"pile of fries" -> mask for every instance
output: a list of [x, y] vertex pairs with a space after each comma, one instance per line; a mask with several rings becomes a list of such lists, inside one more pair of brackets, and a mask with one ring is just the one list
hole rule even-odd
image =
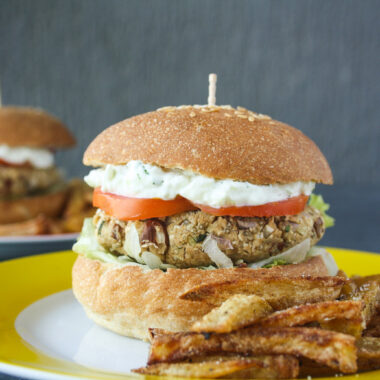
[[0, 236], [10, 236], [52, 234], [80, 232], [85, 218], [94, 216], [95, 210], [92, 206], [92, 189], [86, 183], [79, 179], [72, 179], [68, 185], [66, 202], [61, 214], [58, 218], [51, 218], [44, 215], [39, 215], [32, 219], [22, 222], [3, 225], [0, 225]]
[[62, 232], [80, 232], [82, 228], [84, 219], [91, 217], [95, 214], [95, 209], [92, 205], [93, 189], [86, 184], [82, 179], [72, 179], [69, 184], [69, 189], [68, 198], [61, 217], [56, 222]]
[[[150, 329], [151, 346], [147, 367], [137, 369], [133, 372], [148, 375], [163, 375], [183, 377], [214, 378], [260, 378], [281, 379], [314, 376], [328, 376], [380, 369], [380, 275], [348, 278], [340, 271], [337, 277], [307, 277], [282, 279], [289, 287], [281, 290], [281, 279], [246, 279], [235, 282], [219, 283], [193, 288], [180, 297], [195, 302], [206, 302], [214, 306], [211, 312], [193, 324], [191, 331], [174, 333], [157, 329]], [[267, 286], [273, 281], [278, 288]], [[298, 286], [300, 293], [295, 292]]]

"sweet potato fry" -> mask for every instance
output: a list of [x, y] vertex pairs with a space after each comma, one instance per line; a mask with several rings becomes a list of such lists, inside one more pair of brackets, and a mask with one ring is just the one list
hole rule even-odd
[[316, 362], [306, 358], [301, 358], [299, 361], [299, 378], [305, 378], [312, 377], [310, 378], [319, 377], [325, 377], [332, 376], [338, 375], [342, 373], [340, 371], [327, 366]]
[[356, 343], [358, 351], [358, 371], [367, 371], [371, 370], [380, 369], [380, 338], [370, 337], [363, 337], [365, 338], [358, 339]]
[[223, 377], [232, 373], [255, 366], [256, 362], [242, 359], [238, 360], [222, 361], [216, 361], [193, 363], [160, 363], [133, 370], [133, 372], [148, 375], [170, 376], [181, 377], [206, 378], [216, 378]]
[[[357, 348], [357, 354], [358, 358], [357, 362], [358, 368], [358, 372], [368, 371], [375, 370], [380, 368], [380, 339], [376, 338], [362, 338], [357, 340], [356, 344]], [[302, 358], [300, 361], [300, 377], [305, 377], [309, 376], [316, 377], [329, 376], [333, 376], [339, 374], [339, 372], [333, 369], [315, 362], [309, 359]]]
[[266, 356], [260, 356], [253, 358], [257, 361], [257, 366], [251, 367], [247, 369], [236, 372], [231, 375], [224, 376], [225, 378], [246, 379], [286, 379], [297, 378], [299, 371], [299, 362], [297, 358], [293, 356], [289, 355], [268, 355]]
[[328, 319], [334, 319], [338, 318], [353, 319], [360, 317], [364, 306], [361, 301], [327, 301], [318, 303], [308, 304], [297, 306], [276, 312], [261, 320], [258, 324], [267, 327], [288, 327], [304, 325], [311, 322], [322, 322]]
[[174, 333], [166, 335], [158, 335], [152, 343], [148, 364], [154, 364], [160, 362], [168, 362], [182, 360], [194, 356], [206, 354], [225, 353], [237, 353], [250, 355], [283, 354], [307, 357], [320, 363], [339, 370], [345, 373], [352, 373], [356, 371], [356, 350], [354, 337], [321, 329], [296, 327], [274, 328], [251, 327], [225, 334], [207, 333]]
[[372, 318], [376, 313], [376, 309], [380, 301], [380, 289], [379, 284], [375, 281], [371, 282], [365, 283], [358, 288], [357, 292], [356, 297], [360, 298], [365, 303], [365, 307], [363, 311], [363, 316], [367, 325]]
[[[226, 378], [243, 378], [248, 379], [257, 378], [286, 379], [298, 377], [299, 369], [299, 361], [296, 357], [289, 355], [264, 355], [248, 356], [244, 355], [243, 358], [253, 360], [257, 363], [255, 366], [223, 377]], [[235, 354], [234, 354], [226, 354], [228, 355], [201, 356], [190, 358], [191, 362], [219, 361], [223, 361], [236, 359], [240, 359], [243, 357]]]
[[207, 302], [213, 305], [218, 306], [233, 295], [242, 294], [248, 295], [253, 294], [264, 298], [275, 310], [279, 310], [294, 306], [303, 304], [334, 300], [339, 296], [342, 286], [348, 281], [342, 277], [305, 277], [291, 278], [276, 276], [271, 277], [245, 278], [234, 281], [219, 282], [200, 286], [193, 288], [181, 295], [182, 299]]
[[380, 307], [380, 275], [372, 275], [374, 276], [359, 277], [355, 277], [351, 279], [351, 291], [347, 291], [341, 295], [341, 298], [347, 300], [362, 300], [365, 305], [363, 312], [363, 318], [366, 326], [370, 321], [376, 314], [376, 310], [379, 305]]
[[65, 232], [79, 232], [82, 227], [84, 218], [93, 216], [95, 212], [95, 208], [92, 207], [92, 195], [93, 191], [84, 181], [77, 179], [73, 179], [69, 185], [68, 197], [62, 217], [62, 227]]
[[1, 225], [0, 226], [0, 236], [7, 236], [34, 235], [38, 235], [43, 234], [51, 232], [50, 231], [48, 220], [45, 216], [40, 215], [32, 219], [23, 222]]
[[354, 276], [351, 278], [352, 282], [357, 286], [355, 287], [360, 287], [365, 284], [374, 282], [378, 283], [379, 286], [380, 284], [380, 274], [375, 274], [377, 275], [363, 276]]
[[152, 342], [154, 338], [158, 335], [166, 335], [171, 333], [171, 332], [164, 329], [156, 328], [150, 328], [148, 329], [149, 335], [149, 342]]
[[220, 307], [214, 308], [211, 312], [207, 314], [193, 325], [191, 330], [197, 332], [216, 332], [220, 333], [229, 332], [249, 325], [270, 314], [273, 310], [271, 306], [262, 298], [254, 295], [240, 295], [238, 294], [226, 300]]
[[227, 378], [256, 378], [283, 379], [294, 378], [298, 376], [299, 368], [298, 361], [295, 357], [286, 355], [278, 355], [274, 356], [244, 357], [237, 357], [239, 356], [202, 358], [198, 361], [177, 363], [161, 363], [155, 364], [132, 371], [136, 373], [152, 375], [162, 375], [188, 377], [207, 378], [216, 378], [220, 377]]
[[91, 210], [80, 211], [78, 214], [65, 216], [63, 217], [61, 222], [63, 230], [68, 233], [79, 232], [83, 226], [83, 222], [85, 218], [91, 217], [94, 215], [94, 211], [90, 209]]
[[376, 337], [380, 338], [380, 311], [378, 308], [377, 311], [376, 315], [373, 316], [368, 324], [367, 329], [363, 332], [363, 336], [370, 337]]
[[307, 304], [275, 312], [257, 323], [257, 325], [268, 327], [284, 327], [301, 326], [313, 322], [318, 322], [326, 329], [341, 332], [348, 333], [360, 338], [363, 328], [362, 312], [364, 307], [363, 301], [328, 301], [311, 304]]
[[379, 275], [373, 275], [375, 276], [359, 277], [352, 278], [349, 284], [344, 286], [341, 296], [342, 300], [355, 300], [355, 302], [361, 301], [364, 306], [360, 318], [346, 320], [345, 318], [321, 322], [321, 327], [325, 329], [337, 331], [348, 334], [353, 335], [358, 338], [363, 334], [363, 331], [376, 314], [376, 308], [379, 304], [380, 298]]
[[69, 196], [65, 208], [64, 212], [64, 216], [76, 215], [80, 213], [81, 211], [86, 210], [92, 206], [92, 195], [93, 191], [91, 187], [86, 184], [83, 180], [77, 179], [72, 179], [69, 184]]
[[338, 332], [354, 336], [355, 338], [359, 338], [362, 336], [363, 330], [365, 326], [365, 323], [362, 317], [355, 319], [356, 318], [350, 319], [335, 319], [328, 321], [320, 322], [320, 327], [324, 329]]

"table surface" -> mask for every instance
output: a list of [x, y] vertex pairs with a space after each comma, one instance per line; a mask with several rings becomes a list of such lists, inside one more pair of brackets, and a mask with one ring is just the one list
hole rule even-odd
[[[348, 186], [318, 187], [316, 193], [322, 194], [327, 202], [331, 204], [330, 213], [336, 220], [336, 225], [332, 228], [328, 229], [325, 236], [320, 243], [327, 246], [332, 246], [380, 253], [380, 192], [378, 188], [374, 186]], [[17, 380], [22, 378], [5, 375], [0, 373], [0, 380]]]

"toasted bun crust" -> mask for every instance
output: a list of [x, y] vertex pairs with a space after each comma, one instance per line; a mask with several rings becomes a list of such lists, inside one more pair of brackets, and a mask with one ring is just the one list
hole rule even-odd
[[65, 148], [75, 145], [75, 139], [62, 122], [44, 111], [40, 109], [23, 107], [8, 106], [6, 107], [0, 107], [0, 144], [4, 144], [10, 146], [25, 146], [39, 148]]
[[0, 200], [0, 224], [5, 224], [22, 222], [35, 217], [38, 215], [42, 214], [46, 216], [55, 217], [60, 214], [67, 198], [67, 189], [66, 189], [55, 192], [10, 200]]
[[315, 144], [300, 131], [283, 123], [276, 121], [265, 115], [257, 114], [239, 107], [236, 110], [228, 106], [222, 107], [207, 107], [183, 106], [178, 108], [170, 107], [129, 118], [108, 128], [95, 138], [86, 151], [84, 157], [84, 165], [101, 166], [107, 164], [124, 164], [132, 160], [139, 160], [145, 163], [154, 164], [167, 168], [176, 168], [187, 170], [218, 179], [232, 179], [261, 185], [302, 181], [313, 181], [318, 183], [333, 184], [333, 178], [330, 168], [324, 156]]
[[158, 270], [151, 270], [143, 272], [140, 267], [132, 266], [119, 267], [113, 264], [106, 264], [99, 261], [86, 258], [80, 255], [75, 262], [72, 273], [74, 293], [79, 302], [83, 305], [88, 316], [98, 324], [120, 334], [146, 340], [149, 338], [148, 328], [159, 328], [171, 331], [181, 331], [188, 330], [193, 323], [211, 310], [213, 306], [205, 302], [195, 302], [181, 299], [180, 295], [197, 286], [228, 280], [236, 280], [246, 277], [265, 275], [276, 275], [294, 277], [306, 275], [319, 277], [329, 275], [323, 260], [319, 257], [315, 257], [304, 263], [267, 269], [255, 270], [247, 268], [241, 268], [210, 270], [193, 269], [170, 269], [165, 272]]

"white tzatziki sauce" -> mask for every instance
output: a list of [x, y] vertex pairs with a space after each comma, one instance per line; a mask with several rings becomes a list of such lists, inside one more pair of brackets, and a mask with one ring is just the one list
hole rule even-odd
[[111, 193], [123, 196], [139, 198], [159, 198], [165, 200], [175, 199], [179, 195], [195, 203], [209, 206], [216, 208], [235, 206], [254, 206], [287, 199], [301, 195], [310, 195], [315, 187], [315, 182], [297, 182], [286, 184], [264, 185], [255, 185], [248, 182], [242, 182], [229, 179], [221, 180], [208, 177], [193, 172], [176, 169], [165, 169], [155, 165], [145, 164], [140, 161], [131, 161], [125, 165], [108, 165], [91, 171], [84, 179], [90, 186], [95, 188], [99, 187], [104, 192]]
[[0, 159], [1, 159], [12, 164], [21, 164], [30, 163], [34, 167], [39, 169], [43, 169], [48, 168], [54, 165], [54, 154], [50, 151], [46, 149], [33, 148], [27, 147], [12, 147], [5, 145], [0, 145]]

